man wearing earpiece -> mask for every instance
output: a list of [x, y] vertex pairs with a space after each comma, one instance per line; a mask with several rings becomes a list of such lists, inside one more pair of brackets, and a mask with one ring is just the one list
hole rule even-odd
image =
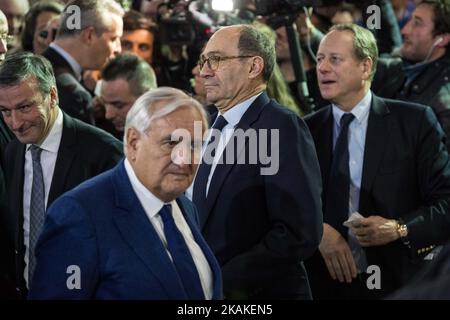
[[447, 49], [450, 41], [450, 0], [423, 0], [416, 8], [410, 20], [402, 30], [404, 41], [400, 49], [400, 58], [380, 59], [372, 87], [373, 92], [382, 97], [397, 99], [426, 104], [432, 107], [447, 136], [446, 146], [450, 150], [450, 65], [450, 53]]

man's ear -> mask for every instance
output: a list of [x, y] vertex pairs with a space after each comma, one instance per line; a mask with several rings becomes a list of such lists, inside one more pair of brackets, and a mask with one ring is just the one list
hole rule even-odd
[[52, 86], [51, 90], [50, 91], [50, 107], [53, 108], [58, 105], [58, 94], [56, 86]]
[[140, 136], [140, 132], [134, 128], [132, 127], [128, 129], [126, 133], [125, 131], [127, 145], [126, 146], [126, 153], [127, 157], [130, 162], [134, 162], [136, 159], [136, 154], [139, 148]]
[[368, 80], [370, 77], [372, 73], [373, 67], [373, 60], [370, 58], [366, 58], [362, 61], [363, 75], [363, 80]]
[[250, 66], [249, 73], [249, 77], [250, 79], [254, 79], [256, 78], [264, 72], [264, 61], [262, 57], [256, 56], [251, 59], [252, 64]]
[[97, 39], [95, 39], [94, 35], [96, 35], [96, 33], [95, 28], [92, 26], [85, 28], [81, 31], [81, 38], [83, 41], [83, 43], [90, 44]]
[[447, 46], [450, 42], [450, 33], [445, 33], [437, 36], [437, 41], [436, 39], [435, 46], [438, 47], [443, 48]]

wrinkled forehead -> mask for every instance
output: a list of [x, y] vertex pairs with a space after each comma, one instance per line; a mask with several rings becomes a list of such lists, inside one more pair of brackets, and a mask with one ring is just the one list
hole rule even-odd
[[238, 54], [238, 45], [240, 33], [240, 29], [236, 27], [224, 27], [215, 32], [208, 42], [203, 50], [202, 55], [209, 56], [215, 54], [220, 54], [224, 55], [229, 54]]

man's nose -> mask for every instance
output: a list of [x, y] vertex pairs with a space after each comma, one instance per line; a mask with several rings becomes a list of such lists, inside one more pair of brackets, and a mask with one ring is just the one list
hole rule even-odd
[[105, 117], [107, 120], [111, 120], [115, 118], [116, 114], [116, 112], [115, 108], [108, 104], [105, 104]]
[[193, 154], [190, 146], [186, 143], [179, 143], [173, 150], [171, 155], [172, 161], [175, 164], [181, 167], [188, 166], [193, 162], [192, 156]]
[[205, 62], [202, 68], [199, 68], [199, 73], [200, 77], [205, 78], [205, 77], [209, 77], [214, 75], [214, 71], [210, 68], [207, 62]]
[[323, 73], [329, 71], [329, 63], [325, 60], [327, 59], [323, 59], [319, 62], [317, 62], [317, 68], [318, 72]]
[[15, 111], [17, 110], [12, 110], [11, 113], [11, 129], [14, 130], [12, 131], [17, 130], [22, 126], [23, 122], [22, 117], [19, 112]]

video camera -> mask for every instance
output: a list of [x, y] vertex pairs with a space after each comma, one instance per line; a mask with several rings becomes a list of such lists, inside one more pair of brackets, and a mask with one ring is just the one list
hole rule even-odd
[[164, 2], [158, 7], [157, 22], [159, 27], [161, 43], [171, 45], [187, 45], [200, 44], [206, 42], [212, 34], [214, 30], [213, 25], [213, 20], [206, 14], [199, 12], [205, 10], [205, 5], [204, 1], [190, 1], [170, 0]]
[[305, 7], [313, 6], [317, 6], [321, 5], [322, 1], [312, 0], [255, 0], [256, 13], [257, 15], [266, 16], [276, 14], [282, 15], [285, 14], [291, 14], [299, 12]]

